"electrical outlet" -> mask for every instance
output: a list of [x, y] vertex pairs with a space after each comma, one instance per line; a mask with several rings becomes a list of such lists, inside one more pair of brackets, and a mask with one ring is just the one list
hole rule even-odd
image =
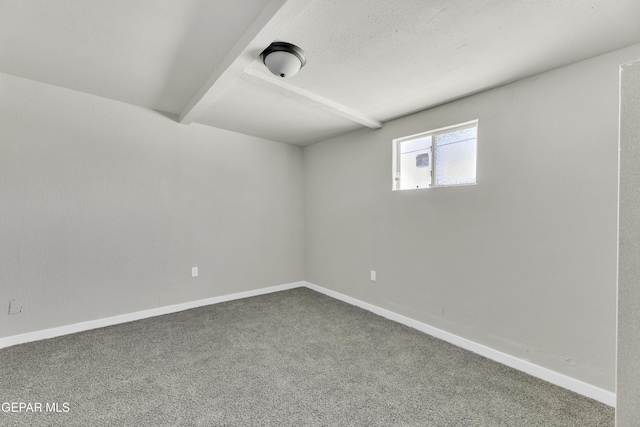
[[376, 271], [371, 270], [370, 276], [370, 280], [372, 281], [376, 281]]
[[9, 314], [18, 314], [22, 312], [22, 310], [23, 306], [21, 301], [17, 300], [10, 300], [9, 305]]
[[192, 267], [192, 277], [197, 277], [198, 275], [198, 267]]

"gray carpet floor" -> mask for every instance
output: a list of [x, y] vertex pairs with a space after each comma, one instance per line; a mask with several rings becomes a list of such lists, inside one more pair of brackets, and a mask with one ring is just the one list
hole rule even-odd
[[52, 402], [68, 402], [69, 413], [0, 413], [1, 426], [416, 426], [581, 426], [614, 426], [614, 409], [527, 375], [394, 322], [304, 288], [287, 291], [240, 300], [12, 347], [0, 350], [0, 402]]

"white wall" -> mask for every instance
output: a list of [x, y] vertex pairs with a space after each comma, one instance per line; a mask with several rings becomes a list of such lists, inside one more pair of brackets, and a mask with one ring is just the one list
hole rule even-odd
[[[387, 123], [380, 131], [363, 130], [304, 148], [306, 277], [308, 281], [417, 320], [613, 392], [615, 386], [618, 108], [619, 64], [640, 56], [640, 44], [575, 64]], [[472, 120], [479, 119], [478, 166], [477, 186], [391, 192], [392, 139]], [[369, 281], [369, 270], [377, 270], [377, 283]]]
[[[2, 74], [0, 78], [0, 298], [0, 337], [44, 329], [179, 303], [304, 280], [303, 239], [302, 152], [301, 148], [199, 125], [181, 125], [157, 112], [114, 101]], [[21, 314], [7, 315], [10, 299], [19, 299], [25, 304]], [[191, 278], [191, 266], [199, 266], [199, 278]]]
[[618, 350], [616, 427], [636, 427], [640, 418], [640, 341], [640, 193], [640, 175], [639, 171], [640, 153], [640, 60], [626, 65], [622, 68], [621, 79], [620, 184], [619, 265], [618, 315]]

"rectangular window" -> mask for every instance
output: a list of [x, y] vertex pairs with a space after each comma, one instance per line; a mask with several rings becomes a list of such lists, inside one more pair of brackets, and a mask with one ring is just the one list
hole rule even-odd
[[476, 183], [476, 166], [477, 132], [478, 120], [393, 140], [393, 190], [400, 190], [462, 185], [472, 185]]

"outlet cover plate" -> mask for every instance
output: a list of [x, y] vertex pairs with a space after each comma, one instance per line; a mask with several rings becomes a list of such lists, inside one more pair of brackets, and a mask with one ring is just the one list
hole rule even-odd
[[9, 314], [18, 314], [22, 312], [22, 310], [23, 306], [21, 301], [17, 300], [10, 300], [9, 305]]

